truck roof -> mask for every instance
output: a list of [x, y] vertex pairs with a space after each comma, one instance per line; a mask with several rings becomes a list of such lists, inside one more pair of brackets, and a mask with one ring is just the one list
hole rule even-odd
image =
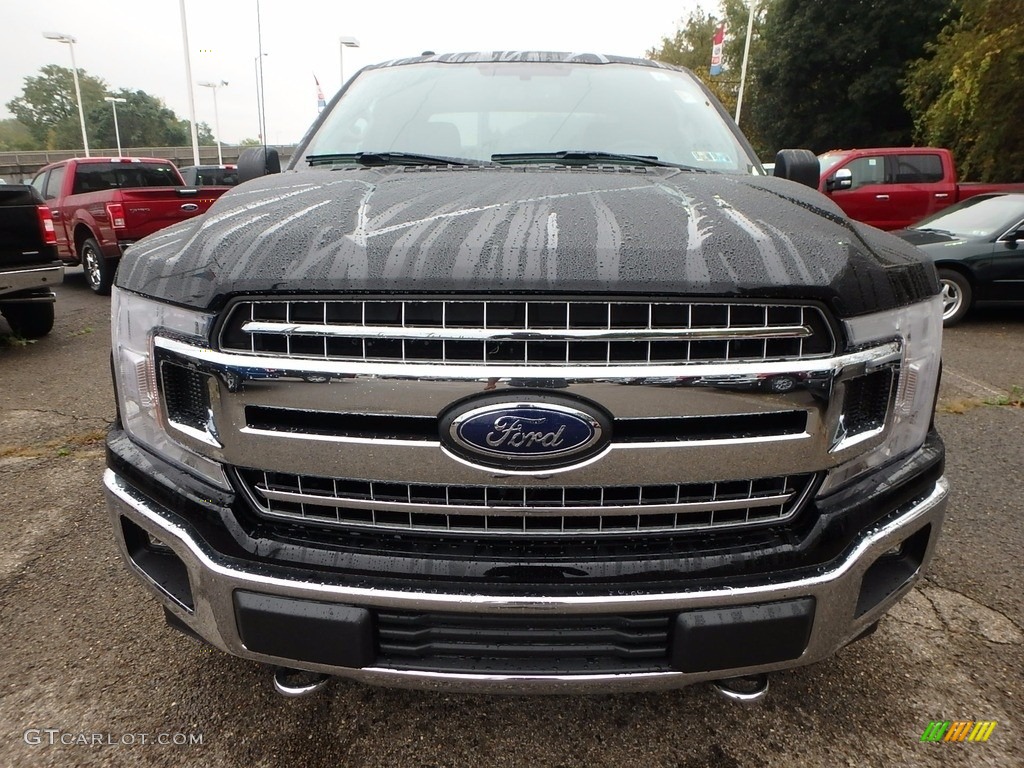
[[530, 62], [535, 63], [565, 63], [598, 65], [607, 64], [626, 64], [673, 70], [684, 70], [684, 68], [653, 60], [588, 52], [507, 51], [484, 51], [478, 52], [446, 53], [442, 54], [428, 53], [419, 56], [396, 59], [373, 65], [367, 66], [366, 70], [431, 62], [456, 64], [465, 63]]

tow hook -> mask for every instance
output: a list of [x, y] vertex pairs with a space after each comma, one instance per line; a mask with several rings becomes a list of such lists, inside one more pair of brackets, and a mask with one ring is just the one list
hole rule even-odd
[[292, 698], [303, 697], [314, 693], [323, 688], [330, 679], [331, 675], [287, 668], [277, 668], [273, 675], [273, 683], [275, 691], [283, 696]]
[[712, 682], [712, 686], [721, 694], [731, 701], [749, 704], [760, 701], [766, 694], [770, 685], [766, 674], [756, 674], [725, 679]]

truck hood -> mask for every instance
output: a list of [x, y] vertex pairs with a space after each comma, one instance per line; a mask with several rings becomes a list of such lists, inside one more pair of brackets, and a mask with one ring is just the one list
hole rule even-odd
[[522, 166], [501, 168], [411, 167], [315, 169], [264, 177], [229, 191], [201, 218], [168, 228], [128, 248], [116, 278], [122, 288], [181, 305], [216, 310], [232, 295], [271, 293], [498, 293], [529, 292], [821, 300], [842, 317], [905, 305], [939, 292], [934, 268], [904, 241], [847, 220], [839, 209], [816, 191], [781, 179], [654, 168], [579, 168]]

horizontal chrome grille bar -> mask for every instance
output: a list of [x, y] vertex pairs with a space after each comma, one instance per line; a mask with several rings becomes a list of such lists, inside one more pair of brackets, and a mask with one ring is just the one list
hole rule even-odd
[[[341, 501], [336, 497], [278, 491], [257, 484], [256, 489], [264, 498], [273, 501], [281, 501], [330, 507], [343, 507], [357, 509], [374, 509], [403, 512], [421, 508], [420, 504], [408, 502], [393, 502], [352, 499]], [[492, 505], [476, 506], [445, 504], [444, 509], [445, 514], [538, 514], [549, 513], [554, 509], [565, 515], [581, 516], [599, 514], [624, 514], [633, 511], [634, 506], [603, 505], [572, 507], [537, 507]], [[645, 513], [729, 510], [778, 506], [791, 500], [795, 492], [791, 491], [784, 494], [742, 499], [687, 503], [655, 504], [641, 503]]]
[[396, 483], [296, 475], [238, 468], [235, 475], [253, 506], [263, 517], [318, 526], [474, 534], [579, 535], [695, 531], [781, 523], [795, 516], [814, 481], [814, 475], [786, 476], [739, 481], [671, 485], [584, 487], [562, 486], [459, 486]]
[[299, 359], [458, 365], [569, 365], [582, 366], [795, 360], [827, 357], [835, 351], [835, 340], [822, 312], [817, 307], [781, 304], [677, 301], [577, 301], [542, 299], [307, 299], [248, 299], [233, 304], [219, 334], [220, 349], [248, 355]]
[[242, 324], [242, 331], [251, 334], [272, 334], [284, 336], [305, 336], [407, 340], [482, 341], [538, 341], [542, 340], [643, 341], [658, 339], [697, 340], [728, 340], [786, 338], [796, 339], [810, 337], [814, 331], [807, 325], [782, 326], [771, 328], [752, 327], [748, 328], [654, 328], [630, 330], [584, 329], [533, 329], [528, 331], [504, 328], [486, 329], [460, 328], [414, 328], [383, 326], [340, 326], [249, 321]]

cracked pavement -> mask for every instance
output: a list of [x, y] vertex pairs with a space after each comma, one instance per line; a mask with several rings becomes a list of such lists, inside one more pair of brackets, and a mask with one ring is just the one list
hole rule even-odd
[[[102, 432], [115, 414], [109, 375], [109, 300], [89, 293], [80, 270], [71, 270], [59, 293], [55, 331], [33, 345], [0, 346], [0, 537], [0, 648], [4, 681], [0, 689], [0, 766], [276, 766], [339, 766], [581, 765], [788, 768], [795, 766], [1006, 766], [1022, 764], [1024, 671], [1024, 522], [1020, 489], [1024, 450], [1024, 408], [985, 404], [1006, 400], [1024, 381], [1024, 316], [1019, 309], [984, 310], [946, 333], [944, 378], [937, 423], [947, 443], [951, 501], [936, 557], [927, 576], [882, 622], [877, 633], [821, 664], [775, 675], [764, 703], [749, 708], [725, 702], [706, 685], [660, 694], [545, 698], [485, 697], [375, 689], [337, 681], [308, 699], [288, 700], [273, 694], [265, 668], [209, 650], [165, 627], [157, 602], [123, 570], [109, 531], [100, 483], [103, 466]], [[202, 745], [26, 744], [26, 729], [59, 729], [66, 734], [202, 734]], [[997, 720], [998, 724], [987, 744], [920, 743], [920, 735], [931, 720]]]

